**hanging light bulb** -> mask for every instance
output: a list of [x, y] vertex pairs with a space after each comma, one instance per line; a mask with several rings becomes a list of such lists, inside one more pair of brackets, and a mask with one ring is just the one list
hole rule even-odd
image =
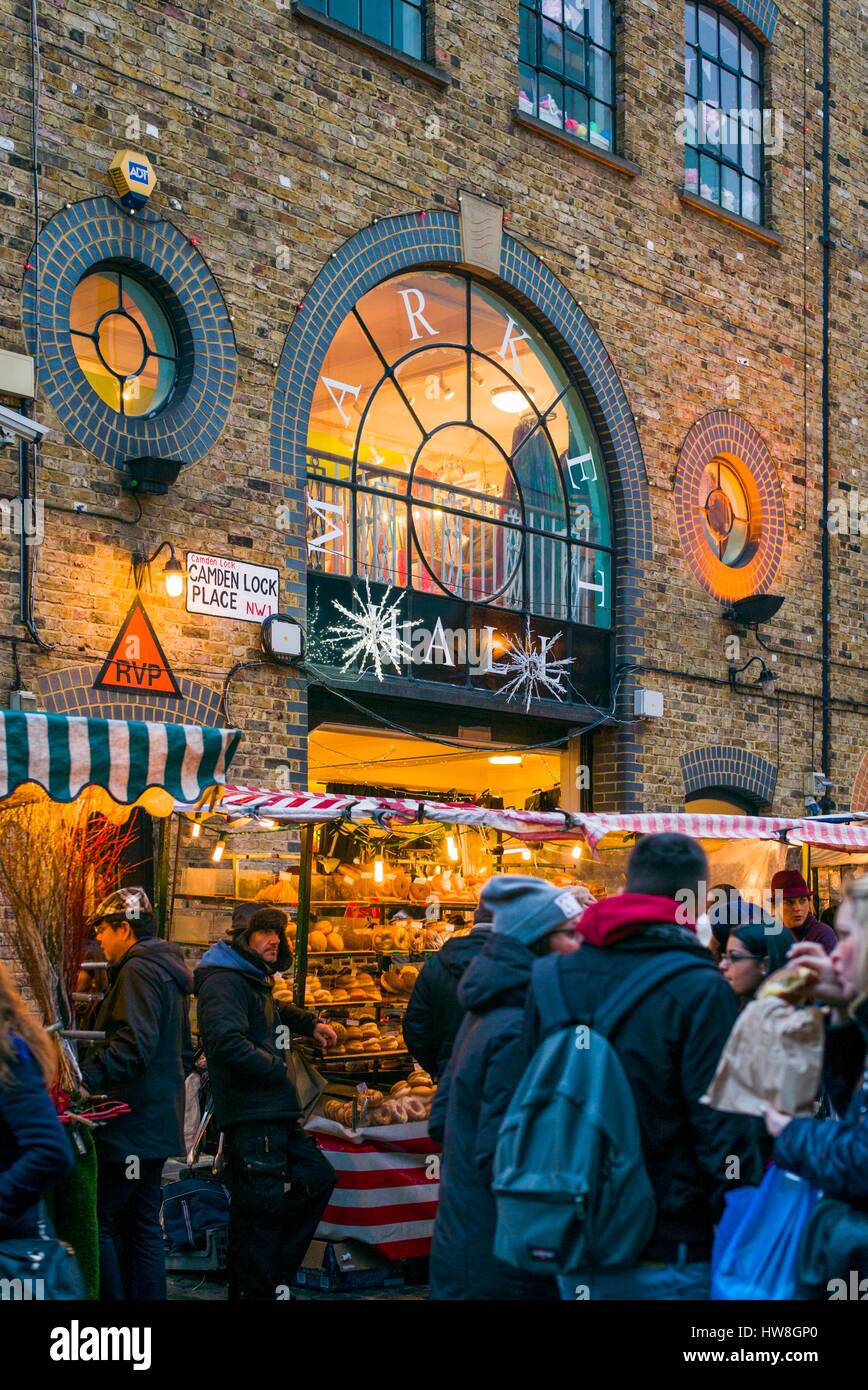
[[278, 823], [272, 819], [266, 818], [259, 821], [261, 828], [269, 830], [272, 830], [276, 828]]
[[528, 862], [530, 861], [532, 857], [530, 849], [524, 848], [521, 852], [521, 857], [523, 861]]
[[459, 853], [456, 841], [453, 835], [450, 834], [446, 836], [446, 849], [450, 860], [454, 862], [459, 859]]
[[374, 879], [376, 883], [383, 883], [384, 879], [384, 862], [382, 858], [378, 858], [374, 860]]
[[220, 835], [211, 856], [214, 863], [220, 863], [224, 856], [227, 838], [226, 833]]
[[201, 824], [198, 822], [193, 822], [191, 829], [191, 838], [194, 840], [201, 838]]
[[582, 856], [582, 845], [577, 843], [572, 850], [571, 853], [573, 859], [580, 859]]

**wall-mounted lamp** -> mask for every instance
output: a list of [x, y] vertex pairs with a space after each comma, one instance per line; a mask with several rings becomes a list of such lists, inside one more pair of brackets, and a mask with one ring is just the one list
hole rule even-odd
[[164, 548], [168, 548], [171, 554], [162, 571], [167, 595], [174, 598], [180, 597], [184, 589], [185, 572], [181, 563], [176, 556], [173, 544], [169, 541], [162, 541], [148, 557], [138, 550], [132, 556], [132, 570], [137, 592], [141, 589], [146, 575], [150, 586], [150, 566]]
[[[773, 682], [776, 678], [774, 674], [768, 667], [762, 657], [755, 656], [739, 667], [729, 665], [728, 670], [728, 676], [730, 687], [735, 690], [740, 689], [760, 688]], [[756, 679], [751, 681], [739, 681], [737, 677], [756, 663], [760, 663], [760, 670]]]

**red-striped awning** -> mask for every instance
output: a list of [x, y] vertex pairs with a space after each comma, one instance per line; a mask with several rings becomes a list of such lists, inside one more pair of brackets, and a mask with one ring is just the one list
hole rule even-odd
[[[385, 827], [401, 827], [424, 821], [454, 826], [487, 827], [531, 843], [585, 840], [593, 849], [604, 839], [664, 832], [682, 833], [703, 840], [761, 839], [855, 850], [868, 848], [868, 817], [850, 824], [835, 823], [821, 819], [655, 812], [630, 814], [546, 812], [404, 798], [318, 794], [305, 791], [283, 792], [256, 787], [232, 786], [225, 789], [216, 814], [235, 822], [266, 820], [294, 824], [333, 822], [344, 818], [355, 823], [374, 821]], [[192, 812], [192, 803], [176, 803], [176, 810]]]

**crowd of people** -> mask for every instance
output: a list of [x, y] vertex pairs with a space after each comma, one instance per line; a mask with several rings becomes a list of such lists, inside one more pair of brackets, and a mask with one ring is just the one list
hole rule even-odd
[[[702, 846], [683, 835], [642, 837], [629, 858], [625, 892], [603, 901], [523, 875], [496, 875], [485, 885], [471, 932], [451, 942], [423, 968], [404, 1018], [407, 1047], [439, 1082], [428, 1131], [444, 1150], [430, 1263], [430, 1297], [440, 1300], [551, 1300], [574, 1297], [578, 1285], [598, 1299], [709, 1299], [712, 1248], [725, 1197], [736, 1185], [758, 1186], [770, 1160], [868, 1218], [868, 875], [851, 883], [832, 927], [813, 916], [808, 886], [798, 871], [782, 870], [770, 885], [782, 908], [772, 917], [730, 890], [705, 918], [708, 865]], [[230, 1299], [267, 1301], [287, 1294], [336, 1182], [336, 1173], [302, 1125], [301, 1107], [286, 1065], [286, 1035], [307, 1035], [328, 1047], [335, 1033], [314, 1014], [275, 1001], [272, 979], [291, 962], [284, 913], [273, 907], [238, 905], [227, 939], [209, 948], [192, 977], [176, 946], [159, 938], [149, 900], [141, 889], [121, 889], [100, 905], [92, 925], [108, 966], [108, 985], [95, 1025], [105, 1036], [82, 1061], [81, 1097], [105, 1095], [126, 1101], [128, 1110], [97, 1131], [100, 1297], [108, 1301], [165, 1299], [166, 1273], [160, 1216], [161, 1182], [166, 1159], [183, 1152], [185, 1081], [193, 1065], [188, 1006], [193, 992], [231, 1192], [228, 1281]], [[505, 1116], [551, 1031], [539, 992], [542, 961], [558, 998], [560, 1026], [592, 1027], [613, 997], [631, 999], [610, 1039], [635, 1103], [638, 1141], [654, 1213], [646, 1239], [628, 1266], [551, 1272], [518, 1267], [497, 1255], [496, 1154]], [[734, 1024], [767, 977], [789, 962], [811, 967], [814, 1000], [826, 1009], [823, 1085], [814, 1116], [796, 1118], [768, 1105], [762, 1119], [717, 1110], [702, 1101]], [[0, 1240], [36, 1234], [46, 1195], [68, 1173], [74, 1158], [50, 1094], [54, 1082], [55, 1046], [25, 1007], [7, 970], [0, 966]]]

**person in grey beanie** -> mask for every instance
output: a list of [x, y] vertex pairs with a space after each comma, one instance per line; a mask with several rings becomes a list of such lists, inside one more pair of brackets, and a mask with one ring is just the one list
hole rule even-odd
[[520, 1044], [525, 999], [535, 958], [553, 952], [570, 953], [581, 944], [577, 931], [584, 908], [573, 893], [538, 879], [516, 875], [496, 875], [484, 887], [479, 904], [492, 915], [492, 925], [481, 951], [468, 967], [458, 988], [458, 999], [466, 1011], [445, 1076], [441, 1079], [429, 1123], [430, 1136], [443, 1142], [440, 1194], [430, 1262], [431, 1299], [443, 1300], [554, 1300], [558, 1297], [555, 1281], [522, 1273], [494, 1259], [496, 1209], [491, 1187], [494, 1153], [501, 1122], [525, 1066]]

